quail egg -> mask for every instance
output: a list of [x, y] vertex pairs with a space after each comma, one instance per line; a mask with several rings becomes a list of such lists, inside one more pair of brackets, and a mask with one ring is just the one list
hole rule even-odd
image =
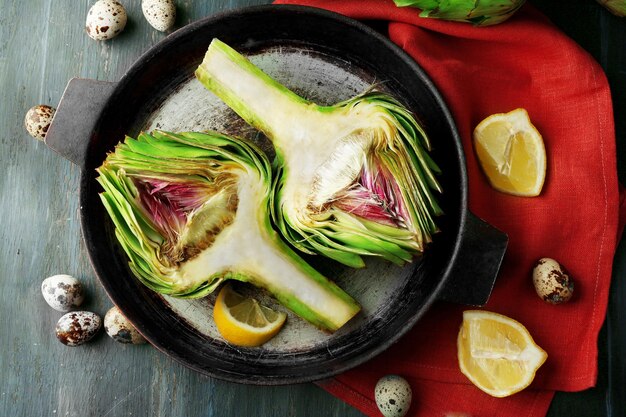
[[41, 290], [43, 297], [49, 306], [58, 311], [67, 312], [81, 305], [84, 299], [83, 286], [79, 280], [69, 275], [61, 274], [49, 277], [44, 280], [41, 285]]
[[46, 135], [54, 115], [55, 109], [47, 105], [36, 105], [28, 110], [25, 116], [24, 123], [26, 129], [30, 135], [36, 139], [43, 141]]
[[539, 297], [551, 304], [561, 304], [570, 300], [573, 295], [574, 287], [574, 282], [564, 267], [555, 260], [550, 258], [541, 258], [536, 264], [533, 270], [533, 281], [535, 289]]
[[118, 307], [114, 306], [105, 314], [104, 321], [104, 327], [107, 334], [116, 341], [122, 343], [141, 344], [146, 342], [142, 335], [138, 332], [132, 324], [121, 312]]
[[412, 399], [412, 394], [410, 385], [405, 379], [397, 375], [387, 375], [378, 381], [375, 388], [375, 400], [378, 407], [382, 414], [386, 417], [402, 417], [406, 415], [410, 407]]
[[127, 21], [127, 14], [123, 5], [117, 1], [113, 0], [98, 0], [89, 10], [86, 20], [86, 33], [93, 39], [99, 41], [110, 39], [116, 36], [125, 29]]
[[100, 317], [95, 313], [87, 311], [77, 311], [68, 313], [62, 316], [57, 323], [56, 328], [56, 335], [60, 342], [68, 346], [79, 346], [89, 341], [97, 334], [101, 327], [102, 322]]
[[162, 32], [169, 30], [173, 27], [176, 19], [176, 6], [172, 0], [142, 0], [142, 9], [144, 16], [150, 25], [155, 29]]

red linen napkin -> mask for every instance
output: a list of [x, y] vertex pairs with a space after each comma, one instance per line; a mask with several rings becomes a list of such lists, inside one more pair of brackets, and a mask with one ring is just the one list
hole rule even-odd
[[[454, 411], [477, 416], [541, 416], [546, 414], [554, 390], [575, 391], [594, 386], [597, 373], [597, 337], [606, 312], [613, 257], [617, 240], [619, 199], [612, 106], [607, 81], [601, 68], [585, 51], [563, 34], [540, 13], [527, 4], [506, 23], [486, 28], [419, 17], [416, 9], [395, 7], [391, 0], [283, 0], [276, 3], [295, 3], [329, 9], [357, 19], [389, 21], [389, 37], [417, 61], [431, 77], [451, 109], [464, 145], [469, 177], [470, 210], [509, 235], [509, 247], [491, 299], [485, 309], [507, 315], [523, 323], [549, 356], [529, 389], [505, 399], [495, 399], [474, 387], [459, 371], [456, 356], [456, 338], [465, 306], [439, 303], [399, 342], [373, 360], [321, 386], [371, 416], [380, 415], [373, 400], [374, 384], [385, 374], [399, 374], [409, 379], [414, 391], [414, 403], [409, 414], [413, 416], [442, 416]], [[479, 167], [472, 148], [471, 136], [473, 128], [488, 115], [512, 110], [518, 107], [525, 108], [544, 139], [547, 152], [548, 170], [542, 195], [534, 198], [520, 198], [497, 192], [490, 187]], [[532, 265], [541, 257], [555, 257], [569, 270], [576, 282], [575, 296], [569, 304], [558, 306], [547, 305], [535, 294], [531, 278]]]

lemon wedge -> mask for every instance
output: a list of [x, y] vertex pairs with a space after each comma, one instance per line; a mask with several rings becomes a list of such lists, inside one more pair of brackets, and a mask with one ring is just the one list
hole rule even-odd
[[261, 345], [269, 340], [277, 334], [285, 323], [286, 313], [275, 311], [260, 304], [256, 299], [244, 296], [233, 290], [228, 283], [220, 291], [216, 300], [213, 313], [215, 322], [218, 330], [224, 339], [234, 345], [252, 347]]
[[540, 194], [544, 183], [546, 170], [546, 153], [542, 136], [532, 123], [526, 110], [519, 108], [508, 113], [494, 114], [486, 118], [476, 126], [473, 134], [475, 150], [480, 164], [492, 187], [501, 192], [519, 196], [536, 196]]
[[528, 386], [533, 380], [537, 370], [547, 359], [547, 353], [535, 343], [528, 331], [522, 324], [506, 316], [491, 312], [479, 310], [468, 310], [463, 313], [463, 322], [457, 340], [457, 347], [458, 359], [461, 372], [468, 377], [473, 384], [488, 394], [495, 397], [505, 397], [520, 391]]

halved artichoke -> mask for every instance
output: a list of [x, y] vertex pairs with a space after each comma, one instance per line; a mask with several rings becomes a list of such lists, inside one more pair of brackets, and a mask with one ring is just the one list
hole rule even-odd
[[286, 245], [271, 227], [269, 213], [271, 190], [271, 174], [269, 161], [261, 151], [249, 142], [217, 133], [173, 133], [156, 131], [151, 134], [142, 133], [135, 139], [128, 137], [111, 152], [98, 170], [98, 180], [104, 189], [101, 198], [116, 227], [116, 236], [130, 259], [130, 269], [146, 286], [160, 293], [189, 298], [202, 297], [214, 291], [225, 279], [245, 281], [266, 289], [296, 314], [323, 329], [336, 330], [358, 313], [360, 306], [336, 285], [317, 272]]
[[318, 253], [353, 267], [364, 267], [362, 255], [378, 256], [401, 265], [420, 253], [438, 230], [434, 218], [442, 213], [434, 193], [442, 191], [435, 176], [439, 169], [428, 153], [430, 143], [425, 132], [410, 112], [390, 95], [372, 90], [332, 106], [320, 106], [297, 95], [264, 73], [243, 56], [221, 41], [214, 39], [195, 75], [204, 86], [215, 94], [250, 124], [264, 133], [276, 148], [274, 191], [271, 215], [285, 238], [298, 249], [309, 254]]

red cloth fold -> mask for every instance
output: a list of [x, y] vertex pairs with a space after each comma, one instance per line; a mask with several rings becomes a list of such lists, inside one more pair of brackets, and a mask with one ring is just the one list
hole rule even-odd
[[[549, 356], [529, 389], [505, 399], [493, 399], [476, 388], [459, 371], [456, 356], [456, 337], [465, 307], [439, 303], [399, 342], [377, 358], [322, 385], [331, 392], [370, 415], [380, 415], [373, 401], [374, 386], [378, 378], [391, 373], [403, 375], [411, 382], [416, 396], [409, 415], [442, 416], [449, 412], [467, 413], [476, 416], [545, 416], [554, 390], [575, 391], [594, 386], [597, 374], [597, 337], [606, 313], [613, 257], [617, 242], [619, 199], [612, 104], [608, 84], [602, 69], [589, 54], [562, 33], [539, 12], [527, 5], [506, 23], [486, 28], [419, 17], [416, 9], [395, 7], [391, 0], [285, 0], [276, 2], [315, 6], [335, 11], [356, 19], [389, 21], [389, 37], [417, 61], [431, 77], [451, 109], [464, 145], [469, 177], [470, 210], [508, 234], [511, 241], [491, 299], [485, 309], [507, 315], [523, 323]], [[475, 158], [471, 138], [473, 128], [488, 115], [512, 110], [519, 107], [527, 109], [533, 122], [543, 136], [547, 152], [548, 170], [542, 194], [534, 198], [521, 198], [499, 193], [490, 187]], [[575, 296], [570, 303], [558, 306], [547, 305], [535, 294], [531, 277], [532, 265], [541, 257], [551, 257], [562, 263], [576, 280]]]

